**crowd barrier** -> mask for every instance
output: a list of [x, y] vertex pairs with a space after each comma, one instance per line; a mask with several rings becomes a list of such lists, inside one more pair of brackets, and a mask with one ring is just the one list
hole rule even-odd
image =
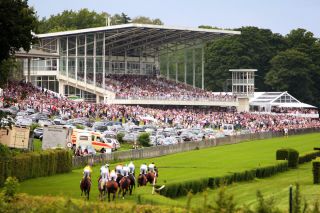
[[[188, 151], [216, 146], [232, 144], [254, 140], [265, 139], [283, 136], [283, 132], [264, 132], [262, 133], [258, 133], [230, 136], [197, 142], [187, 142], [173, 145], [161, 146], [156, 146], [138, 149], [101, 154], [94, 155], [80, 156], [74, 156], [72, 160], [73, 168], [77, 168], [85, 166], [89, 163], [96, 164], [101, 164], [120, 161], [140, 159], [157, 157], [165, 155]], [[288, 135], [294, 135], [311, 133], [320, 132], [320, 128], [310, 128], [308, 129], [290, 130]]]

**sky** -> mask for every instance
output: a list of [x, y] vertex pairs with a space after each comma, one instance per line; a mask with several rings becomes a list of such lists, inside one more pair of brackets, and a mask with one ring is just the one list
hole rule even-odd
[[112, 15], [116, 13], [121, 13], [123, 12], [132, 18], [138, 16], [146, 16], [152, 18], [159, 18], [163, 21], [165, 25], [174, 26], [193, 27], [197, 27], [201, 25], [206, 25], [229, 29], [244, 26], [255, 26], [270, 29], [275, 33], [288, 34], [292, 29], [303, 28], [314, 33], [316, 37], [320, 37], [320, 0], [29, 0], [29, 5], [34, 7], [39, 17], [48, 17], [66, 10], [77, 10], [84, 8], [98, 12], [106, 12]]

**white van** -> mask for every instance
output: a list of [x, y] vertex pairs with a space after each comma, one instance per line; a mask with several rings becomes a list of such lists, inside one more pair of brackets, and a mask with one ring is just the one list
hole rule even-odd
[[221, 132], [222, 130], [223, 134], [228, 136], [233, 135], [235, 134], [234, 127], [234, 125], [232, 124], [223, 124], [221, 127]]

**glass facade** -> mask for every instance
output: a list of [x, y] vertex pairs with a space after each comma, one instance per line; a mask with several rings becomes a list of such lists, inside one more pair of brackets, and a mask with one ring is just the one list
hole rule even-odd
[[59, 91], [59, 83], [55, 76], [31, 76], [31, 80], [32, 84], [33, 84], [41, 88], [44, 88], [58, 93]]
[[88, 102], [96, 102], [96, 95], [92, 93], [87, 92], [77, 88], [67, 85], [65, 85], [64, 88], [64, 95], [67, 96], [76, 96], [83, 99]]
[[101, 32], [91, 33], [66, 36], [58, 38], [60, 58], [59, 61], [59, 74], [90, 84], [103, 88], [104, 82], [104, 77], [108, 76], [108, 74], [142, 74], [153, 75], [155, 72], [155, 61], [154, 57], [150, 58], [143, 57], [124, 57], [124, 55], [113, 55], [111, 48], [114, 48], [104, 40], [105, 34]]

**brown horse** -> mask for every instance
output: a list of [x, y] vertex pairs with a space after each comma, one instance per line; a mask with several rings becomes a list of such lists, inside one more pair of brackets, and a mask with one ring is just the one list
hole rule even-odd
[[153, 185], [156, 181], [156, 178], [155, 173], [151, 172], [148, 172], [146, 175], [147, 182], [148, 182]]
[[106, 187], [107, 181], [103, 180], [105, 179], [100, 178], [99, 182], [98, 180], [98, 184], [99, 196], [100, 200], [103, 200], [106, 194]]
[[81, 181], [80, 183], [81, 195], [82, 197], [84, 191], [84, 194], [87, 198], [89, 200], [90, 189], [91, 187], [91, 181], [89, 176], [88, 178], [87, 174]]
[[116, 194], [118, 190], [118, 183], [116, 181], [112, 180], [110, 181], [108, 181], [106, 185], [106, 189], [108, 194], [108, 200], [110, 203], [110, 195], [112, 192], [113, 196], [113, 200], [115, 200]]
[[147, 180], [146, 175], [142, 174], [140, 174], [138, 178], [138, 182], [137, 180], [138, 184], [137, 182], [138, 187], [141, 186], [146, 186], [147, 182]]
[[124, 176], [120, 181], [120, 189], [119, 193], [122, 192], [122, 199], [124, 199], [124, 197], [126, 194], [129, 189], [130, 191], [130, 188], [131, 182], [129, 178]]
[[130, 195], [132, 195], [132, 191], [135, 187], [135, 178], [133, 174], [129, 174], [128, 177], [130, 181], [129, 192], [130, 190]]

